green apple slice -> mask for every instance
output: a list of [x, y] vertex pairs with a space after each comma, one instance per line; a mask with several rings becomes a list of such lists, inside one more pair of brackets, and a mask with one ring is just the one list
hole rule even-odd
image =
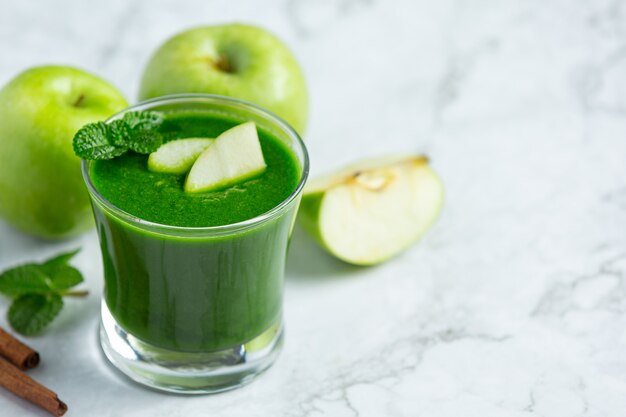
[[422, 236], [437, 218], [443, 203], [443, 186], [438, 176], [429, 166], [427, 158], [420, 156], [403, 156], [364, 161], [329, 175], [317, 178], [309, 183], [305, 189], [299, 212], [299, 220], [303, 227], [333, 255], [346, 262], [358, 265], [373, 265], [384, 261], [398, 254]]
[[193, 193], [212, 191], [228, 187], [260, 175], [266, 168], [265, 162], [257, 133], [256, 127], [253, 122], [247, 122], [236, 126], [220, 134], [211, 146], [207, 147], [200, 155], [192, 166], [185, 183], [185, 191]]
[[155, 172], [178, 174], [182, 174], [188, 171], [199, 156], [207, 147], [213, 143], [214, 139], [206, 138], [188, 138], [176, 140], [166, 143], [161, 146], [154, 152], [149, 155], [148, 162], [148, 170]]

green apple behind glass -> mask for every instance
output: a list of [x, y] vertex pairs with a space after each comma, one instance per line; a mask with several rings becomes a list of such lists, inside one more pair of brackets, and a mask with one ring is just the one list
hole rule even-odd
[[305, 129], [308, 112], [308, 97], [304, 76], [295, 58], [286, 46], [277, 38], [261, 28], [240, 24], [227, 24], [192, 29], [181, 33], [168, 40], [154, 53], [143, 74], [140, 91], [140, 100], [176, 93], [210, 93], [234, 97], [252, 102], [273, 112], [284, 119], [300, 133]]
[[72, 139], [76, 131], [85, 124], [104, 119], [127, 107], [127, 102], [119, 91], [103, 80], [79, 69], [57, 66], [43, 66], [30, 69], [18, 75], [0, 90], [0, 216], [16, 228], [36, 236], [46, 238], [59, 238], [75, 235], [87, 229], [93, 222], [88, 197], [80, 171], [80, 160], [73, 152]]

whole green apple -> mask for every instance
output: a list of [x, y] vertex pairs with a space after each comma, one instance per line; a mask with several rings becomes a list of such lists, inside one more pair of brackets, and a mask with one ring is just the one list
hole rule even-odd
[[103, 80], [79, 69], [59, 66], [43, 66], [30, 69], [18, 75], [0, 90], [0, 216], [15, 227], [27, 233], [44, 238], [55, 238], [68, 237], [84, 231], [93, 223], [88, 194], [81, 175], [80, 160], [73, 152], [72, 141], [75, 132], [85, 124], [105, 119], [128, 106], [127, 102], [119, 91]]
[[242, 24], [227, 24], [218, 26], [202, 27], [183, 32], [166, 41], [153, 55], [144, 71], [140, 91], [140, 100], [176, 93], [209, 93], [234, 97], [252, 102], [273, 112], [284, 119], [300, 133], [304, 130], [308, 114], [308, 97], [304, 76], [294, 56], [278, 38], [261, 28]]

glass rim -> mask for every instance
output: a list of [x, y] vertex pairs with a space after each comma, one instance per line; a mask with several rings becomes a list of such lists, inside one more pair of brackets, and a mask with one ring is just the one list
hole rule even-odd
[[122, 110], [109, 117], [105, 122], [107, 124], [122, 117], [126, 112], [147, 110], [158, 104], [172, 104], [194, 102], [218, 102], [230, 104], [248, 109], [266, 119], [287, 133], [290, 139], [298, 146], [302, 153], [302, 169], [299, 181], [294, 190], [282, 201], [271, 209], [254, 217], [238, 222], [215, 226], [179, 226], [149, 221], [129, 213], [118, 207], [99, 193], [91, 179], [88, 168], [92, 161], [82, 159], [81, 166], [83, 179], [91, 196], [108, 211], [127, 222], [149, 229], [170, 233], [179, 232], [186, 234], [192, 232], [199, 233], [206, 232], [218, 234], [246, 229], [265, 222], [275, 217], [285, 209], [301, 194], [309, 173], [309, 158], [307, 149], [302, 139], [296, 131], [283, 119], [269, 110], [248, 101], [231, 97], [214, 94], [194, 93], [166, 95], [143, 101]]

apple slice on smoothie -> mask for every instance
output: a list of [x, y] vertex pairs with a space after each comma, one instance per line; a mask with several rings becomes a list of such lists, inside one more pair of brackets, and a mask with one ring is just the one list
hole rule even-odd
[[161, 146], [154, 152], [149, 155], [148, 162], [148, 170], [155, 172], [178, 174], [186, 173], [192, 166], [199, 156], [207, 147], [213, 143], [214, 139], [206, 138], [188, 138], [176, 140], [166, 143]]
[[332, 174], [311, 181], [305, 189], [299, 213], [299, 219], [303, 227], [333, 255], [346, 262], [358, 265], [373, 265], [384, 261], [398, 254], [420, 238], [436, 219], [441, 209], [443, 201], [443, 187], [439, 178], [429, 166], [427, 158], [420, 156], [403, 156], [364, 161]]
[[236, 126], [220, 134], [200, 155], [192, 166], [185, 183], [185, 191], [192, 193], [214, 191], [245, 181], [261, 174], [267, 167], [264, 159], [255, 124], [251, 121]]

